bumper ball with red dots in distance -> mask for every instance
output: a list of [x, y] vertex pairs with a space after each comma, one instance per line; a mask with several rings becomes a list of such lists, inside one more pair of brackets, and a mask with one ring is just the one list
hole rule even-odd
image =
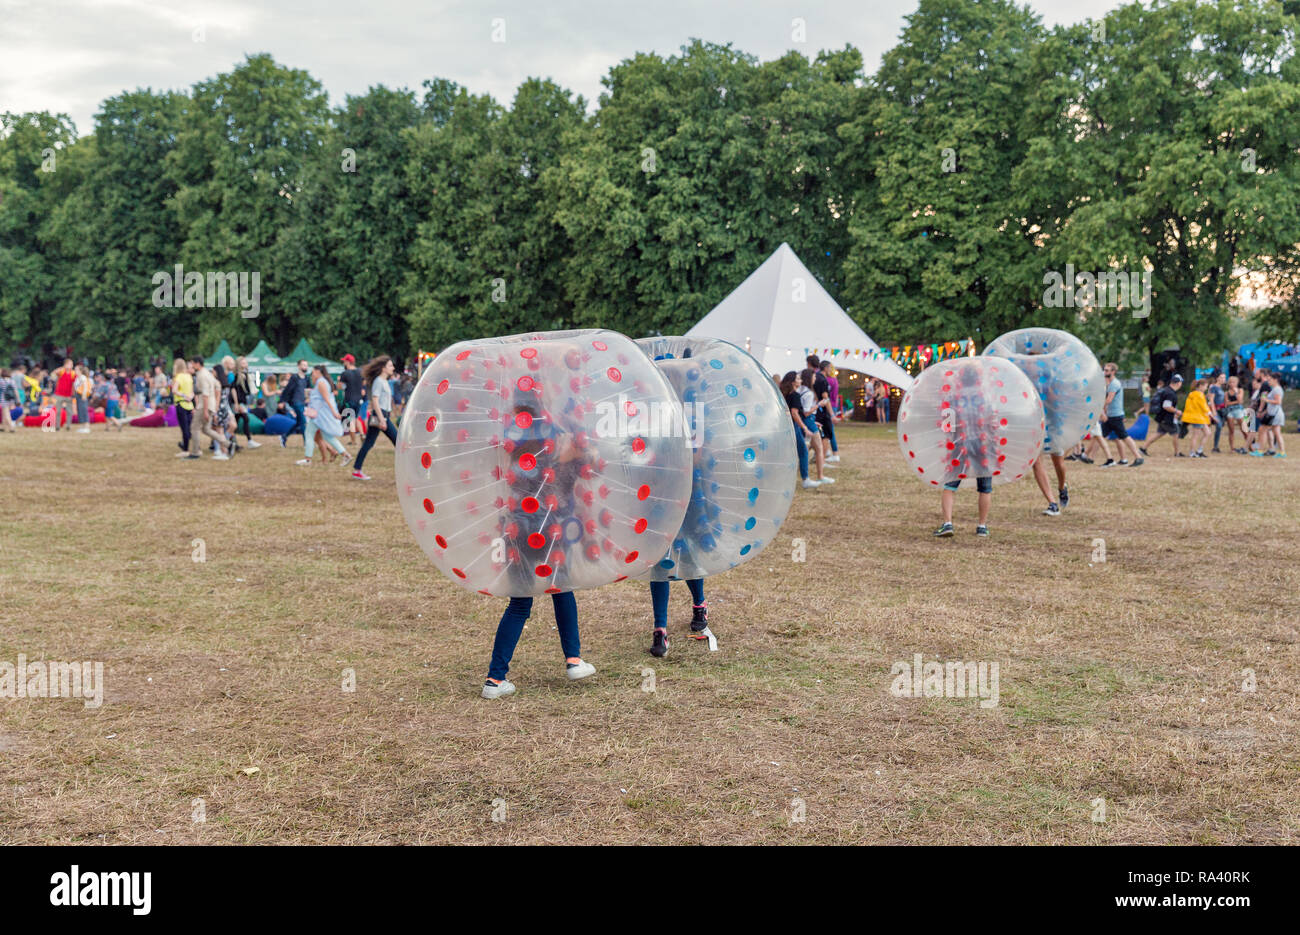
[[651, 580], [690, 580], [725, 571], [753, 558], [772, 540], [791, 507], [796, 474], [796, 451], [787, 408], [777, 388], [760, 363], [742, 349], [726, 341], [711, 338], [661, 337], [636, 341], [670, 382], [680, 399], [681, 421], [692, 456], [690, 501], [680, 530], [673, 538], [669, 550], [651, 570]]
[[442, 572], [467, 590], [490, 595], [520, 597], [595, 587], [644, 574], [664, 555], [682, 523], [691, 491], [691, 449], [681, 440], [638, 431], [637, 412], [673, 404], [678, 397], [652, 361], [628, 337], [603, 329], [528, 334], [463, 342], [447, 348], [428, 364], [402, 415], [398, 438], [396, 486], [403, 513], [419, 545]]
[[990, 357], [966, 357], [937, 362], [923, 370], [903, 398], [897, 428], [900, 448], [913, 476], [933, 487], [953, 483], [974, 485], [976, 478], [989, 477], [995, 485], [1017, 480], [1029, 472], [1040, 451], [1044, 432], [1044, 415], [1042, 401], [1028, 377], [1010, 361]]
[[1092, 352], [1080, 339], [1065, 331], [1046, 328], [1025, 328], [1002, 334], [985, 348], [982, 355], [1010, 360], [1027, 375], [1043, 401], [1045, 420], [1043, 451], [1049, 454], [1065, 454], [1084, 437], [1102, 415], [1106, 392], [1106, 384], [1101, 366]]

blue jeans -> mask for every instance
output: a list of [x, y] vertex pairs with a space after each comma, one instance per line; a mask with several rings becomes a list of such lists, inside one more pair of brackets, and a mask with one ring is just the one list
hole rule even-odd
[[[667, 628], [667, 611], [670, 587], [670, 581], [651, 581], [650, 588], [652, 601], [654, 624], [655, 628]], [[703, 579], [689, 579], [687, 583], [695, 606], [701, 606], [705, 603], [703, 584]]]
[[306, 424], [305, 415], [305, 403], [293, 403], [289, 405], [295, 414], [296, 419], [296, 423], [294, 427], [288, 434], [292, 434], [296, 433], [305, 435]]
[[[381, 432], [377, 427], [367, 426], [366, 435], [358, 454], [354, 466], [354, 470], [361, 471], [365, 459]], [[392, 423], [390, 411], [384, 411], [383, 415], [387, 425], [382, 431], [396, 447], [397, 442], [396, 431]]]
[[[500, 680], [505, 678], [516, 646], [526, 622], [530, 615], [533, 601], [532, 597], [512, 597], [502, 617], [495, 637], [488, 677], [492, 679]], [[580, 645], [576, 601], [571, 591], [552, 595], [557, 626], [565, 659], [580, 657]]]
[[792, 420], [792, 427], [795, 434], [800, 475], [803, 480], [807, 480], [809, 464], [808, 450], [805, 441], [803, 432], [800, 426], [794, 425]]

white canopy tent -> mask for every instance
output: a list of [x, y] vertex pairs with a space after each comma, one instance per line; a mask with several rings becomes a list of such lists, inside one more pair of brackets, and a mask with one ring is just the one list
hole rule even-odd
[[772, 374], [804, 369], [808, 348], [838, 348], [841, 354], [830, 357], [835, 366], [864, 373], [906, 390], [914, 380], [906, 371], [886, 356], [872, 356], [880, 347], [848, 316], [798, 258], [786, 242], [781, 244], [776, 251], [706, 316], [687, 332], [687, 336], [719, 338], [745, 348]]

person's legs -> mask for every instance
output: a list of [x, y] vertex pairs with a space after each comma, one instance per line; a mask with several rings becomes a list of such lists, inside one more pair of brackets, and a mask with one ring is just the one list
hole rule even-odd
[[1213, 450], [1217, 452], [1220, 447], [1220, 438], [1223, 426], [1223, 419], [1221, 415], [1218, 420], [1214, 422], [1213, 443]]
[[353, 470], [358, 471], [362, 469], [365, 459], [378, 437], [379, 437], [380, 431], [377, 427], [369, 426], [366, 431], [365, 437], [356, 457]]
[[1057, 503], [1056, 497], [1050, 486], [1046, 464], [1043, 459], [1044, 455], [1040, 455], [1035, 461], [1033, 471], [1035, 480], [1040, 490], [1050, 506]]
[[706, 605], [704, 586], [703, 578], [689, 579], [686, 583], [691, 594], [694, 606], [698, 607]]
[[1052, 454], [1051, 457], [1058, 483], [1058, 489], [1063, 490], [1066, 486], [1066, 470], [1064, 458], [1058, 454]]
[[304, 424], [303, 428], [304, 446], [304, 459], [309, 460], [313, 457], [315, 446], [315, 437], [317, 430], [315, 423], [308, 419]]
[[340, 438], [340, 437], [329, 434], [321, 430], [321, 436], [324, 444], [328, 445], [340, 455], [347, 455], [348, 453]]
[[300, 403], [293, 403], [291, 407], [295, 415], [296, 420], [294, 428], [287, 434], [292, 434], [297, 433], [302, 434], [306, 439], [306, 429], [305, 406]]
[[487, 679], [498, 682], [505, 679], [516, 646], [531, 611], [532, 597], [512, 597], [499, 623], [494, 641]]
[[991, 506], [991, 493], [982, 492], [978, 494], [978, 525], [982, 526], [986, 526]]
[[571, 663], [581, 662], [580, 645], [576, 600], [572, 591], [552, 595], [557, 627], [566, 662]]
[[808, 480], [809, 461], [808, 456], [808, 452], [802, 429], [798, 426], [794, 425], [792, 420], [792, 427], [795, 434], [800, 476], [803, 481]]
[[85, 397], [79, 396], [76, 398], [77, 420], [81, 428], [85, 428], [89, 426], [89, 421], [88, 402]]
[[[56, 430], [65, 427], [69, 430], [72, 430], [73, 424], [73, 418], [75, 411], [74, 401], [72, 397], [56, 397], [56, 405], [55, 426]], [[63, 421], [66, 416], [66, 422]]]
[[670, 585], [669, 581], [650, 581], [650, 589], [652, 604], [653, 624], [654, 630], [666, 629], [667, 623], [667, 612], [669, 599]]
[[177, 419], [178, 426], [181, 432], [181, 447], [184, 452], [190, 450], [191, 434], [192, 410], [177, 407], [175, 411]]
[[828, 415], [821, 421], [822, 429], [831, 453], [838, 454], [838, 446], [834, 428], [834, 419]]
[[1276, 449], [1279, 454], [1285, 455], [1284, 433], [1282, 426], [1274, 426], [1273, 429], [1275, 439]]
[[945, 486], [941, 493], [941, 508], [942, 520], [944, 524], [951, 524], [955, 495], [955, 491]]
[[816, 480], [825, 480], [824, 463], [824, 452], [822, 446], [822, 441], [814, 419], [809, 417], [804, 420], [807, 427], [813, 434], [808, 443], [811, 450], [811, 454], [815, 460], [816, 466]]

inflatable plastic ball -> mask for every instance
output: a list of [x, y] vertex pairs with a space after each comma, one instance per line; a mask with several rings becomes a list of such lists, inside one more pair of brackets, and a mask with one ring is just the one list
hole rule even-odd
[[684, 439], [692, 454], [690, 501], [682, 524], [666, 553], [647, 576], [654, 580], [691, 580], [727, 570], [753, 558], [772, 540], [790, 509], [797, 471], [795, 442], [787, 408], [770, 376], [750, 354], [728, 342], [708, 338], [660, 337], [636, 342], [651, 357], [678, 395]]
[[485, 594], [519, 597], [594, 587], [646, 573], [664, 554], [682, 524], [691, 490], [691, 450], [679, 438], [667, 438], [640, 431], [639, 412], [675, 404], [677, 396], [653, 362], [627, 337], [610, 331], [591, 330], [529, 334], [465, 342], [448, 347], [428, 364], [401, 418], [395, 480], [402, 511], [418, 543], [439, 569], [463, 588]]
[[1017, 480], [1030, 471], [1043, 443], [1044, 415], [1042, 403], [1027, 375], [1010, 362], [990, 357], [967, 357], [938, 362], [924, 369], [904, 397], [898, 419], [899, 446], [914, 476], [933, 487], [955, 482], [973, 485], [978, 477], [991, 477], [994, 485]]
[[1101, 416], [1106, 393], [1102, 369], [1092, 351], [1074, 335], [1060, 330], [1044, 328], [1026, 328], [1003, 334], [986, 347], [982, 354], [1012, 361], [1028, 376], [1042, 399], [1045, 418], [1044, 453], [1063, 455], [1078, 443]]

